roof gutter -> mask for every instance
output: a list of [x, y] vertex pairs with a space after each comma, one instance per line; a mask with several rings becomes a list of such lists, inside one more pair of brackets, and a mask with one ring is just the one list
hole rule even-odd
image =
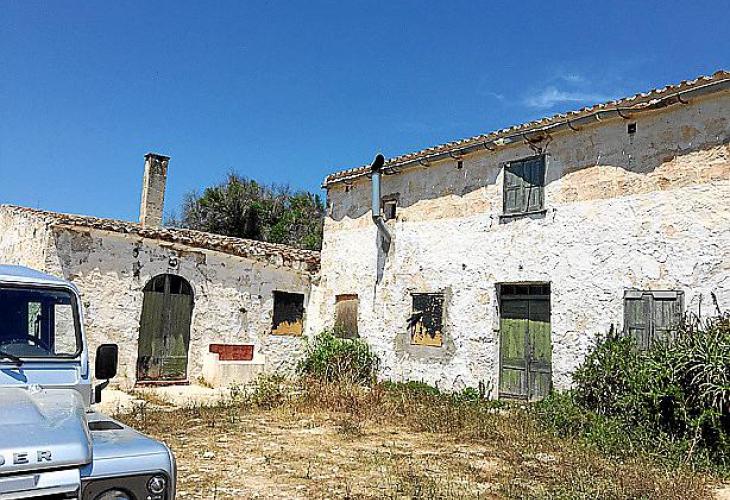
[[[391, 163], [386, 162], [380, 170], [384, 175], [394, 174], [407, 167], [417, 165], [428, 167], [430, 163], [449, 158], [458, 158], [479, 151], [495, 151], [500, 148], [512, 145], [518, 142], [538, 142], [545, 134], [566, 131], [578, 131], [581, 127], [616, 118], [631, 119], [634, 114], [642, 112], [655, 110], [677, 104], [689, 104], [688, 99], [694, 98], [730, 89], [730, 79], [725, 79], [677, 92], [630, 107], [616, 107], [598, 110], [572, 120], [568, 118], [551, 124], [505, 135], [436, 153], [419, 157]], [[371, 175], [370, 171], [354, 173], [350, 175], [324, 183], [323, 187], [365, 176]]]

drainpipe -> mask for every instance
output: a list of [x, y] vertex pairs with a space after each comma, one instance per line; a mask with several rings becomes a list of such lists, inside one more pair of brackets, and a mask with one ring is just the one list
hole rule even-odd
[[381, 214], [381, 171], [385, 161], [383, 154], [377, 154], [371, 165], [371, 191], [372, 197], [371, 201], [372, 213], [372, 218], [379, 231], [383, 238], [386, 247], [390, 244], [391, 238], [390, 234]]

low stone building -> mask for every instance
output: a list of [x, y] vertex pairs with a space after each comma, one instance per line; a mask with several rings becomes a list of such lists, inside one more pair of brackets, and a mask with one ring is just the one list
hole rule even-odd
[[[323, 182], [329, 196], [319, 283], [312, 291], [308, 313], [309, 330], [336, 327], [345, 335], [358, 335], [368, 341], [382, 358], [382, 377], [397, 380], [421, 380], [450, 390], [481, 384], [493, 397], [540, 398], [552, 387], [568, 388], [571, 374], [600, 335], [612, 327], [625, 330], [644, 345], [671, 330], [683, 312], [704, 315], [714, 310], [712, 293], [726, 309], [730, 303], [730, 73], [720, 71], [714, 75], [393, 158], [374, 171], [366, 166], [332, 174]], [[371, 184], [381, 187], [371, 208]]]
[[161, 227], [165, 180], [169, 158], [149, 153], [146, 157], [140, 223], [63, 214], [5, 205], [0, 206], [0, 262], [28, 266], [72, 280], [80, 289], [85, 309], [86, 326], [92, 354], [98, 344], [112, 342], [120, 345], [120, 384], [127, 387], [137, 383], [185, 383], [198, 380], [206, 369], [218, 383], [227, 384], [226, 373], [240, 378], [261, 369], [291, 371], [301, 350], [304, 311], [308, 302], [311, 281], [319, 266], [319, 253], [284, 246], [193, 231]]

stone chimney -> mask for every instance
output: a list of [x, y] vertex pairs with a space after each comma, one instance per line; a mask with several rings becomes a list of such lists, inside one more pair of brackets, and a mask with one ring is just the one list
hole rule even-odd
[[149, 153], [145, 155], [145, 163], [142, 192], [140, 211], [140, 224], [144, 227], [156, 228], [162, 226], [163, 210], [167, 171], [170, 157], [154, 153]]

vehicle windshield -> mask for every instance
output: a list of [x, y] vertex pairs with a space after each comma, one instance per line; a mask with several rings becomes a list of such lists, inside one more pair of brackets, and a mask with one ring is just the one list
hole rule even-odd
[[4, 357], [14, 356], [24, 358], [51, 357], [67, 358], [75, 356], [80, 350], [80, 331], [75, 296], [69, 291], [58, 289], [23, 287], [0, 287], [0, 363]]

